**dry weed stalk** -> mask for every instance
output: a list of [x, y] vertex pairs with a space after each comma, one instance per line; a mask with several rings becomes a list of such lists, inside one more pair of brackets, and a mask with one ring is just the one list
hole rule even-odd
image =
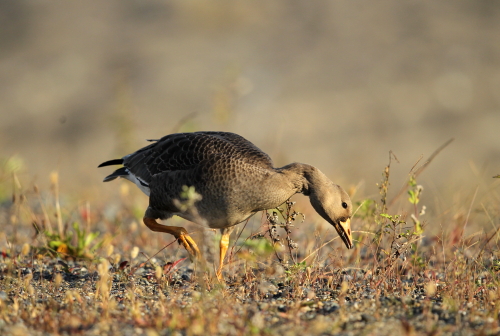
[[[302, 216], [302, 223], [305, 219], [305, 215], [292, 209], [295, 203], [289, 200], [285, 201], [285, 209], [279, 207], [271, 214], [267, 212], [266, 213], [268, 224], [268, 232], [274, 248], [277, 244], [284, 246], [277, 232], [277, 227], [283, 228], [286, 233], [286, 240], [289, 257], [293, 264], [297, 263], [296, 257], [293, 254], [293, 250], [297, 249], [298, 245], [291, 237], [293, 222], [296, 220], [297, 216]], [[279, 261], [284, 267], [287, 266], [286, 260], [281, 256], [275, 247], [275, 254]], [[280, 222], [278, 212], [279, 212], [284, 220], [284, 222]]]
[[59, 236], [63, 241], [65, 237], [65, 234], [63, 226], [61, 210], [59, 196], [59, 177], [58, 172], [52, 172], [50, 176], [52, 192], [53, 192], [54, 196], [56, 210], [56, 214], [58, 227], [58, 232]]

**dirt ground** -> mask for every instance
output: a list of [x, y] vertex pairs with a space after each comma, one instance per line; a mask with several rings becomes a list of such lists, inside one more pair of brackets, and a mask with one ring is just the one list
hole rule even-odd
[[[500, 332], [499, 315], [500, 304], [498, 230], [498, 192], [492, 191], [489, 195], [491, 202], [472, 200], [472, 205], [453, 213], [442, 213], [439, 218], [429, 217], [419, 199], [403, 196], [398, 208], [408, 205], [405, 213], [395, 213], [382, 193], [379, 199], [359, 201], [353, 223], [354, 250], [346, 250], [333, 228], [300, 202], [274, 210], [280, 219], [272, 225], [262, 213], [257, 215], [233, 233], [222, 282], [214, 276], [217, 234], [179, 219], [172, 219], [174, 224], [185, 226], [202, 248], [203, 260], [191, 263], [186, 252], [171, 236], [153, 233], [140, 223], [141, 213], [135, 212], [129, 197], [124, 197], [120, 206], [80, 204], [64, 205], [58, 210], [55, 193], [27, 190], [16, 193], [2, 208], [2, 221], [9, 223], [0, 233], [6, 244], [0, 257], [0, 330], [3, 335], [74, 335], [277, 335], [396, 335], [495, 335]], [[303, 210], [306, 220], [285, 221], [293, 211]], [[409, 182], [406, 196], [423, 188]], [[484, 221], [489, 221], [492, 229], [485, 229]], [[59, 223], [56, 216], [60, 210], [63, 220]], [[473, 234], [464, 234], [467, 225]], [[387, 179], [379, 183], [387, 187]]]

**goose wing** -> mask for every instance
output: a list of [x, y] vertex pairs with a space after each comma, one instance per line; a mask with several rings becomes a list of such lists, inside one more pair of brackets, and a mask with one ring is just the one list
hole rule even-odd
[[120, 159], [108, 161], [99, 166], [123, 163], [124, 167], [119, 169], [104, 180], [109, 181], [125, 173], [132, 174], [142, 183], [149, 185], [154, 175], [175, 171], [194, 169], [204, 162], [216, 157], [220, 159], [237, 160], [267, 169], [272, 168], [273, 164], [269, 156], [243, 137], [233, 133], [223, 132], [196, 132], [192, 133], [180, 133], [168, 135], [158, 140], [148, 140], [154, 143]]

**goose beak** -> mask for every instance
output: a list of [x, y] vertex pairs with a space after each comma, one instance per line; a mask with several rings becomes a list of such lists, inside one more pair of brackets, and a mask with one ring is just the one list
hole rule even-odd
[[337, 222], [335, 226], [336, 230], [348, 249], [354, 248], [353, 247], [353, 245], [351, 231], [350, 218], [347, 219], [347, 220], [343, 222], [341, 221]]

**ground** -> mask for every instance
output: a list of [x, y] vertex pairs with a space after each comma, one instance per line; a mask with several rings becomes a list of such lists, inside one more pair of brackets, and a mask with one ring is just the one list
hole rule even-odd
[[[257, 215], [248, 223], [241, 223], [231, 237], [231, 246], [221, 282], [214, 275], [216, 234], [175, 218], [171, 223], [185, 226], [199, 243], [204, 255], [203, 260], [191, 262], [185, 250], [170, 236], [150, 232], [140, 221], [140, 211], [124, 199], [119, 205], [60, 202], [53, 188], [48, 194], [36, 189], [20, 191], [4, 202], [1, 211], [3, 245], [0, 258], [0, 334], [5, 335], [117, 335], [428, 335], [496, 335], [500, 333], [499, 322], [500, 298], [499, 279], [500, 261], [497, 240], [499, 212], [496, 193], [476, 206], [473, 197], [469, 205], [453, 212], [426, 213], [422, 203], [422, 188], [411, 177], [404, 194], [395, 202], [387, 201], [388, 175], [387, 170], [380, 185], [381, 193], [372, 199], [355, 200], [356, 212], [352, 220], [355, 249], [347, 250], [332, 227], [323, 222], [305, 203], [283, 205], [280, 209]], [[297, 210], [307, 211], [304, 221]], [[489, 229], [482, 222], [485, 218], [490, 222]]]

